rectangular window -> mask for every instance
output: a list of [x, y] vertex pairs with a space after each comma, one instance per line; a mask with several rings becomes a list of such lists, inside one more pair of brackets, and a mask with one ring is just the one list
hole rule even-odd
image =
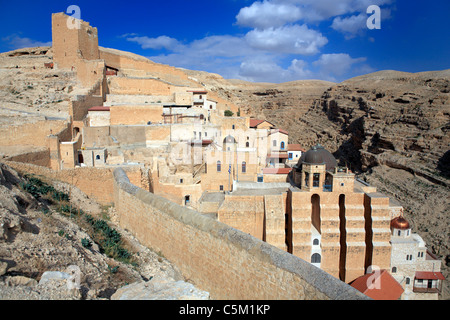
[[289, 153], [289, 160], [292, 160], [293, 158], [293, 153]]
[[219, 187], [220, 191], [223, 191], [223, 185], [220, 185]]

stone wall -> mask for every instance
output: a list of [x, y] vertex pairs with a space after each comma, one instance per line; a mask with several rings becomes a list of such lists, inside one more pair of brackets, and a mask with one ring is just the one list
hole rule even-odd
[[119, 168], [114, 171], [114, 200], [119, 219], [120, 226], [132, 232], [141, 243], [162, 254], [179, 268], [185, 278], [193, 282], [200, 289], [208, 291], [213, 299], [367, 299], [365, 295], [348, 285], [306, 262], [294, 256], [242, 232], [187, 208], [182, 207], [163, 198], [141, 189], [131, 183], [124, 170]]
[[161, 105], [118, 105], [110, 107], [110, 125], [145, 125], [149, 122], [153, 123], [157, 123], [162, 122], [163, 106]]
[[[5, 161], [6, 164], [22, 174], [31, 174], [43, 177], [47, 179], [65, 182], [74, 185], [87, 195], [103, 205], [108, 205], [112, 204], [114, 200], [113, 196], [114, 192], [113, 179], [113, 168], [79, 168], [56, 171], [43, 167], [31, 164], [9, 161]], [[126, 167], [125, 169], [132, 182], [140, 186], [145, 187], [145, 175], [142, 174], [142, 169], [140, 166]]]
[[11, 156], [6, 158], [5, 160], [18, 162], [29, 163], [39, 166], [48, 167], [50, 167], [50, 150], [46, 148], [42, 148], [41, 150], [33, 150], [29, 152], [24, 152], [20, 154], [14, 155]]
[[63, 120], [49, 121], [49, 119], [32, 123], [28, 123], [24, 125], [20, 125], [2, 126], [0, 129], [0, 134], [1, 138], [0, 145], [6, 146], [21, 145], [41, 146], [48, 147], [47, 136], [51, 134], [58, 134], [62, 140], [64, 138], [61, 134], [68, 126], [67, 121]]
[[150, 78], [140, 78], [118, 77], [112, 77], [108, 79], [109, 84], [108, 85], [111, 94], [140, 95], [165, 95], [167, 96], [172, 94], [171, 86], [168, 84], [158, 80]]

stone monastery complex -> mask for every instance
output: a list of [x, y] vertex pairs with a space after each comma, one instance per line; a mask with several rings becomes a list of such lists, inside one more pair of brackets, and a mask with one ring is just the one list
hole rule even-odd
[[[412, 231], [400, 205], [355, 176], [347, 167], [341, 166], [331, 153], [318, 144], [305, 149], [289, 142], [289, 133], [266, 120], [241, 116], [239, 107], [225, 100], [179, 69], [154, 63], [137, 55], [99, 47], [97, 30], [86, 22], [74, 19], [60, 12], [52, 15], [53, 57], [52, 68], [73, 71], [85, 91], [73, 96], [69, 104], [70, 121], [59, 130], [52, 128], [45, 137], [49, 152], [48, 168], [57, 176], [69, 172], [94, 172], [82, 170], [105, 169], [111, 177], [111, 170], [118, 167], [125, 168], [132, 183], [154, 194], [228, 225], [306, 261], [371, 297], [399, 299], [437, 299], [443, 277], [440, 271], [440, 261], [430, 253], [421, 237]], [[108, 190], [82, 184], [85, 178], [80, 174], [65, 179], [103, 202], [109, 202]], [[372, 275], [384, 283], [380, 290], [369, 287], [365, 279]]]

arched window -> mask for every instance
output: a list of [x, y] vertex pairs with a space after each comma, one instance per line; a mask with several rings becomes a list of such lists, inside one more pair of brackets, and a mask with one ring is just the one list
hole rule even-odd
[[405, 283], [407, 285], [411, 284], [410, 283], [410, 279], [411, 278], [407, 277]]
[[321, 261], [321, 255], [318, 253], [314, 253], [311, 257], [311, 263], [320, 263]]
[[242, 173], [246, 173], [246, 163], [244, 160], [242, 163]]
[[100, 160], [100, 155], [96, 155], [96, 160]]
[[285, 144], [283, 140], [280, 145], [281, 149], [284, 149], [285, 148]]
[[217, 161], [217, 172], [221, 172], [221, 161]]
[[317, 238], [313, 240], [313, 245], [319, 245], [319, 238], [318, 240]]
[[248, 149], [249, 146], [249, 142], [246, 142], [246, 146]]
[[397, 268], [396, 267], [392, 267], [392, 269], [391, 273], [396, 273], [397, 272]]

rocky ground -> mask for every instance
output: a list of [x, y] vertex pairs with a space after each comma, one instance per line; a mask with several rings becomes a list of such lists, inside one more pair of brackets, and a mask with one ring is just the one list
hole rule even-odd
[[[78, 189], [63, 183], [55, 183], [54, 187], [58, 190], [70, 194], [72, 206], [80, 209], [96, 218], [106, 220], [111, 227], [119, 230], [126, 248], [132, 255], [132, 263], [121, 262], [100, 252], [99, 246], [94, 242], [89, 231], [79, 218], [63, 214], [54, 206], [47, 206], [45, 200], [37, 199], [22, 189], [19, 184], [25, 180], [19, 174], [4, 164], [0, 164], [0, 300], [74, 300], [85, 299], [89, 300], [102, 299], [208, 299], [210, 294], [196, 289], [191, 283], [186, 283], [177, 268], [161, 255], [143, 246], [131, 235], [118, 227], [115, 223], [114, 208], [103, 207], [85, 195]], [[80, 288], [69, 290], [68, 283], [72, 270], [78, 270]], [[91, 247], [83, 246], [83, 238], [92, 241]]]
[[78, 87], [74, 72], [62, 71], [45, 67], [45, 63], [52, 63], [52, 52], [51, 47], [39, 47], [13, 51], [5, 53], [0, 53], [0, 125], [6, 124], [10, 125], [15, 123], [19, 124], [23, 124], [31, 121], [42, 120], [43, 117], [65, 119], [68, 117], [68, 105], [70, 97]]

